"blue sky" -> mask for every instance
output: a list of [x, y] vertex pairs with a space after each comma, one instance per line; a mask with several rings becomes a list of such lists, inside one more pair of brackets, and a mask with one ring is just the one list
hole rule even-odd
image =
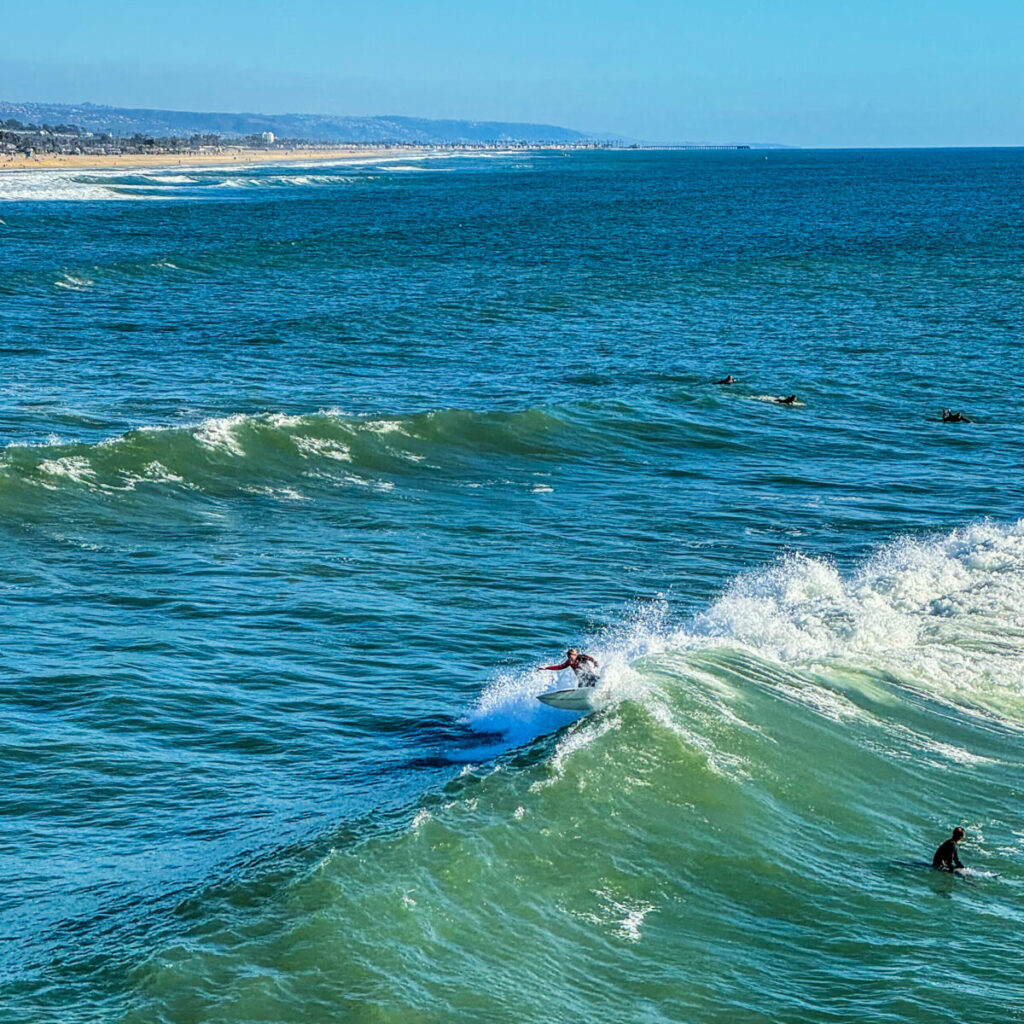
[[112, 0], [15, 2], [6, 5], [0, 37], [0, 99], [81, 102], [182, 109], [381, 114], [545, 122], [648, 140], [754, 141], [817, 146], [1024, 145], [1024, 0], [964, 2], [762, 0], [590, 2], [453, 0], [372, 0], [329, 2], [309, 0], [167, 0], [161, 5]]

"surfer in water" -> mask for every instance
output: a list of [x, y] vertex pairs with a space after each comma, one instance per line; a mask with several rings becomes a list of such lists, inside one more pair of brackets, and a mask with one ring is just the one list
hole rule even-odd
[[972, 421], [961, 412], [954, 412], [947, 408], [941, 409], [941, 420], [945, 423], [971, 423]]
[[965, 831], [961, 826], [953, 829], [952, 837], [944, 842], [935, 852], [932, 863], [933, 868], [952, 873], [956, 868], [964, 868], [958, 857], [957, 844], [965, 838]]
[[730, 374], [723, 379], [717, 380], [714, 384], [721, 385], [730, 385], [736, 383], [737, 379]]
[[[590, 656], [582, 653], [571, 647], [566, 651], [566, 659], [563, 663], [556, 665], [541, 666], [541, 670], [548, 670], [559, 671], [566, 668], [571, 668], [578, 679], [578, 687], [592, 687], [597, 683], [598, 679], [596, 672], [599, 666], [596, 660]], [[594, 666], [592, 670], [589, 666]]]
[[773, 399], [776, 404], [785, 405], [794, 405], [798, 403], [797, 395], [793, 394], [788, 396], [780, 396]]

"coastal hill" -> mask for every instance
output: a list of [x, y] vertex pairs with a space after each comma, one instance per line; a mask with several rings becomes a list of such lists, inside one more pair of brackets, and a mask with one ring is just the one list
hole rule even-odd
[[271, 132], [278, 137], [332, 143], [423, 144], [427, 145], [500, 143], [505, 142], [570, 144], [587, 142], [595, 137], [557, 126], [529, 123], [440, 120], [393, 116], [358, 117], [306, 114], [213, 113], [122, 108], [85, 103], [79, 104], [19, 103], [0, 101], [0, 122], [10, 119], [37, 124], [72, 125], [83, 131], [123, 137], [139, 134], [151, 136], [181, 136], [213, 134], [228, 138]]

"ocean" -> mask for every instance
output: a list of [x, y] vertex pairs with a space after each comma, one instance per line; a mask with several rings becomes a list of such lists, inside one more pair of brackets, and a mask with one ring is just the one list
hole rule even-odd
[[[772, 151], [465, 153], [334, 165], [0, 174], [0, 780], [0, 1020], [5, 1024], [493, 1024], [792, 1024], [1017, 1021], [1024, 1001], [1018, 950], [1024, 919], [1024, 549], [1021, 412], [1024, 323], [1024, 150]], [[606, 706], [586, 717], [542, 706], [534, 696], [573, 679], [540, 670], [573, 644], [599, 660]], [[966, 828], [963, 877], [925, 866], [955, 825]], [[971, 423], [942, 423], [942, 408], [963, 411]]]

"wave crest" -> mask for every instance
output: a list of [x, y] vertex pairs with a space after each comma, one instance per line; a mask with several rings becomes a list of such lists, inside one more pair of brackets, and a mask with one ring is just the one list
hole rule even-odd
[[142, 427], [97, 443], [74, 442], [8, 446], [0, 456], [0, 484], [57, 489], [64, 487], [111, 493], [135, 490], [142, 483], [222, 494], [240, 493], [268, 483], [313, 486], [356, 485], [387, 490], [412, 477], [458, 478], [478, 483], [493, 480], [499, 457], [556, 457], [570, 452], [576, 432], [573, 426], [547, 409], [479, 413], [466, 410], [446, 409], [389, 418], [351, 416], [335, 410], [306, 415], [271, 413], [217, 417], [184, 427]]

